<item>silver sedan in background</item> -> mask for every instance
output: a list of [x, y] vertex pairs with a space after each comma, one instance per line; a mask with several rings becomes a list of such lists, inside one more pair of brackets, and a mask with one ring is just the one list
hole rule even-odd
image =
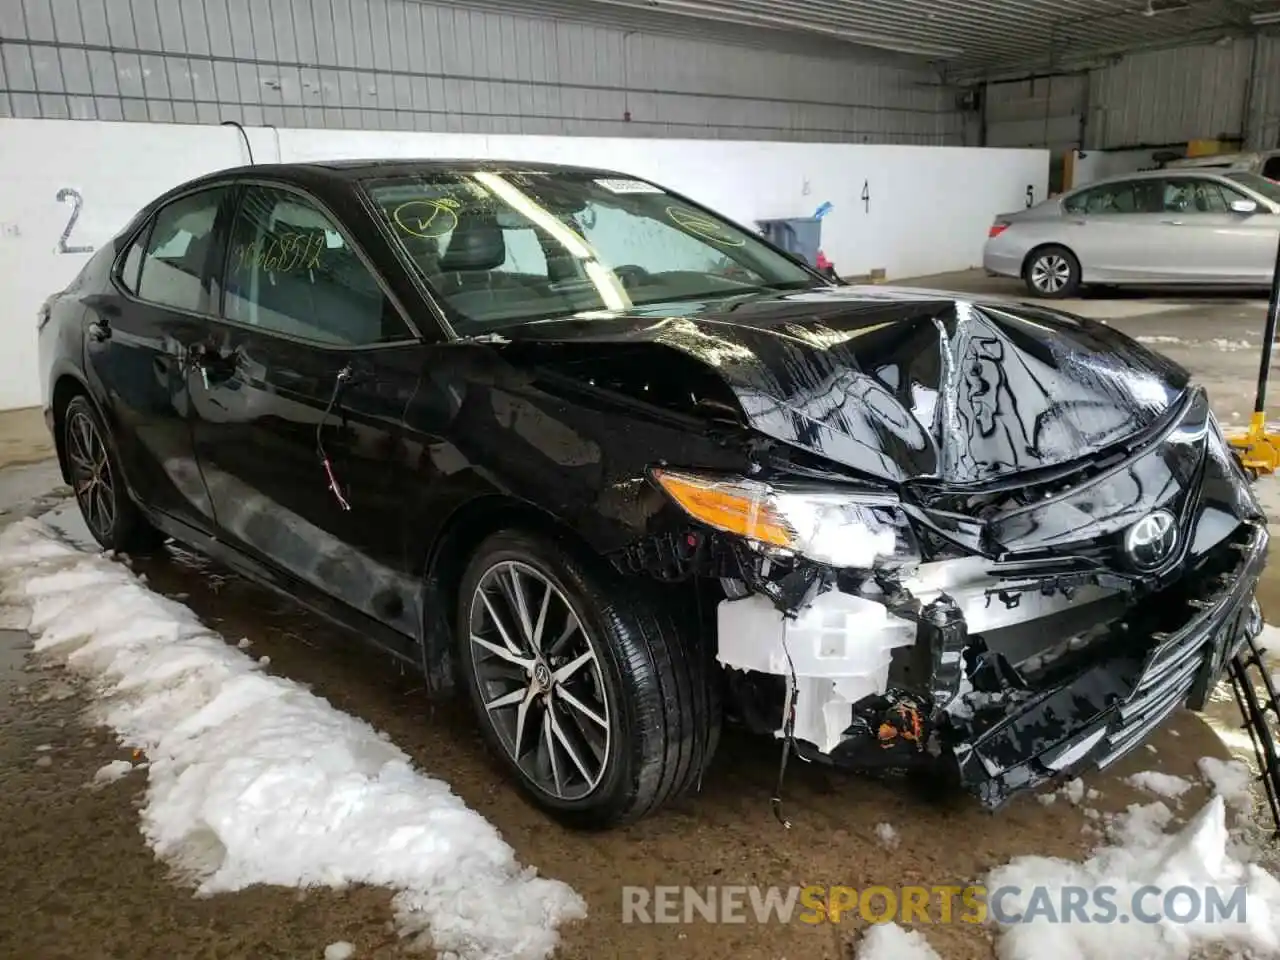
[[1076, 295], [1083, 284], [1122, 285], [1126, 284], [1269, 287], [1280, 240], [1280, 184], [1245, 170], [1164, 170], [1128, 174], [1096, 182], [1020, 211], [996, 216], [984, 249], [984, 266], [989, 274], [1022, 278], [1032, 295], [1057, 299]]

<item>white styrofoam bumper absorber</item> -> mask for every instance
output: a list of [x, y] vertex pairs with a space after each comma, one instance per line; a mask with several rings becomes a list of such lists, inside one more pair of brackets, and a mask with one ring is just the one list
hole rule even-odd
[[718, 607], [718, 661], [729, 667], [788, 677], [794, 668], [796, 686], [794, 735], [827, 753], [839, 743], [840, 735], [852, 722], [852, 705], [868, 695], [885, 692], [892, 649], [916, 642], [916, 625], [895, 616], [877, 601], [829, 590], [800, 609], [794, 619], [786, 619], [765, 596], [756, 593], [742, 599], [722, 601]]

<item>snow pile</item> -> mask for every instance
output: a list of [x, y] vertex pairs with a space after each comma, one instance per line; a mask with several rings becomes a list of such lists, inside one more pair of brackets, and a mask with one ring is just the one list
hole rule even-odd
[[908, 931], [892, 922], [869, 926], [861, 938], [855, 954], [856, 960], [941, 960], [938, 954], [920, 931]]
[[1121, 846], [1148, 846], [1155, 842], [1174, 819], [1173, 811], [1162, 801], [1144, 805], [1133, 804], [1128, 807], [1127, 812], [1116, 816], [1109, 825], [1109, 833], [1114, 844]]
[[102, 785], [114, 782], [125, 776], [133, 770], [133, 764], [126, 760], [114, 760], [109, 762], [96, 771], [92, 781], [93, 785]]
[[1264, 623], [1260, 634], [1256, 639], [1257, 644], [1265, 650], [1268, 651], [1276, 650], [1280, 645], [1280, 628], [1268, 623]]
[[1212, 784], [1215, 793], [1220, 796], [1233, 807], [1239, 810], [1248, 810], [1251, 805], [1251, 792], [1252, 774], [1247, 764], [1238, 760], [1224, 761], [1214, 757], [1203, 757], [1197, 761], [1198, 768], [1207, 781]]
[[1147, 336], [1139, 336], [1135, 338], [1137, 342], [1145, 344], [1180, 344], [1185, 342], [1182, 338], [1166, 335], [1149, 335]]
[[324, 954], [324, 960], [349, 960], [354, 955], [355, 951], [354, 945], [346, 941], [338, 941], [328, 945], [325, 949]]
[[[1131, 807], [1112, 823], [1111, 846], [1101, 847], [1084, 863], [1034, 856], [1020, 857], [985, 877], [988, 897], [1001, 886], [1017, 890], [1000, 896], [1002, 915], [1026, 915], [1038, 888], [1046, 889], [1055, 918], [1036, 911], [1019, 923], [997, 925], [997, 955], [1003, 960], [1041, 960], [1048, 957], [1069, 957], [1075, 960], [1114, 960], [1117, 956], [1151, 960], [1184, 960], [1188, 956], [1231, 951], [1250, 951], [1259, 956], [1280, 952], [1280, 882], [1257, 866], [1236, 861], [1229, 855], [1224, 799], [1215, 796], [1179, 833], [1162, 833], [1173, 817], [1165, 803]], [[1191, 887], [1199, 893], [1203, 906], [1205, 889], [1216, 887], [1222, 904], [1231, 903], [1238, 887], [1245, 888], [1244, 920], [1232, 909], [1208, 922], [1202, 912], [1184, 924], [1166, 918], [1154, 923], [1134, 922], [1134, 903], [1146, 914], [1164, 913], [1163, 894], [1177, 887]], [[1117, 916], [1112, 922], [1063, 922], [1064, 887], [1081, 888], [1092, 896], [1101, 887], [1113, 887]], [[1092, 900], [1083, 907], [1087, 917], [1102, 913]], [[1162, 894], [1135, 897], [1147, 885], [1158, 888]], [[1186, 898], [1179, 898], [1174, 910], [1187, 911]]]
[[1142, 789], [1168, 799], [1177, 799], [1193, 787], [1193, 783], [1187, 779], [1157, 771], [1144, 771], [1132, 775], [1126, 778], [1126, 782], [1135, 788]]
[[1062, 788], [1060, 792], [1072, 805], [1080, 805], [1085, 796], [1085, 786], [1082, 780], [1078, 778], [1074, 778], [1066, 783]]
[[559, 924], [585, 916], [585, 904], [571, 888], [518, 865], [513, 851], [489, 822], [466, 806], [444, 782], [415, 773], [407, 756], [365, 723], [340, 712], [299, 684], [264, 673], [258, 664], [204, 626], [188, 608], [151, 592], [123, 565], [75, 549], [37, 521], [25, 520], [0, 533], [0, 602], [27, 607], [36, 650], [60, 654], [71, 669], [89, 678], [97, 698], [96, 717], [151, 760], [141, 830], [155, 852], [194, 881], [201, 895], [264, 884], [302, 887], [364, 883], [397, 889], [393, 904], [401, 934], [460, 960], [545, 958], [555, 949]]
[[888, 847], [897, 847], [899, 840], [897, 832], [891, 824], [887, 823], [879, 823], [875, 828], [875, 833], [880, 843]]

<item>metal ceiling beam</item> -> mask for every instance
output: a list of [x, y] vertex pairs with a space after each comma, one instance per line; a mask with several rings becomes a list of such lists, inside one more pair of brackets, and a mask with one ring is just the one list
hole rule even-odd
[[542, 0], [465, 0], [468, 4], [538, 16], [607, 24], [620, 28], [770, 46], [771, 37], [790, 50], [823, 50], [826, 56], [843, 49], [876, 50], [938, 62], [959, 75], [1037, 66], [1161, 45], [1193, 42], [1218, 32], [1250, 30], [1249, 16], [1275, 6], [1275, 0]]

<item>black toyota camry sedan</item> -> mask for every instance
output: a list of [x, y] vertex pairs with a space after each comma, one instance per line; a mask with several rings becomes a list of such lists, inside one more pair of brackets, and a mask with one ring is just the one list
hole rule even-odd
[[1038, 307], [931, 292], [836, 285], [738, 225], [659, 185], [617, 173], [524, 163], [371, 161], [246, 167], [195, 179], [155, 200], [43, 307], [38, 320], [47, 419], [86, 522], [104, 548], [134, 552], [175, 540], [328, 615], [444, 685], [462, 688], [493, 751], [530, 798], [571, 825], [601, 826], [638, 818], [701, 782], [726, 719], [748, 727], [786, 756], [856, 768], [915, 768], [997, 805], [1014, 792], [1120, 758], [1183, 703], [1198, 709], [1238, 648], [1261, 629], [1254, 591], [1268, 539], [1260, 508], [1204, 397], [1183, 369], [1105, 326]]

